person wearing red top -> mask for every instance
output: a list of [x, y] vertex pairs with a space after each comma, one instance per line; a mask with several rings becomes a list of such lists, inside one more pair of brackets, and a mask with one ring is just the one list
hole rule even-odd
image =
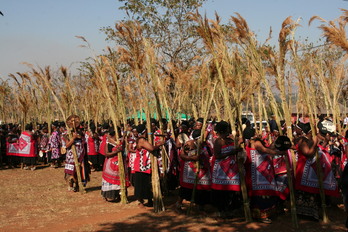
[[[146, 140], [147, 134], [146, 126], [143, 123], [137, 126], [138, 137], [136, 140], [136, 158], [134, 161], [134, 193], [135, 197], [138, 201], [140, 206], [147, 206], [152, 207], [153, 205], [151, 179], [151, 168], [150, 153], [151, 153], [161, 148], [159, 147], [165, 143], [161, 142], [154, 146]], [[147, 203], [144, 205], [144, 199], [147, 199]]]
[[134, 162], [136, 158], [136, 139], [138, 136], [138, 132], [137, 134], [136, 128], [133, 128], [127, 139], [128, 139], [128, 143], [127, 147], [128, 155], [127, 160], [128, 158], [128, 171], [131, 184], [134, 186], [134, 172], [135, 174], [134, 166]]
[[104, 159], [105, 159], [104, 155], [98, 153], [100, 140], [98, 135], [96, 132], [96, 126], [92, 122], [89, 126], [90, 130], [85, 132], [86, 137], [87, 149], [88, 160], [92, 163], [91, 167], [91, 171], [97, 171], [101, 170], [104, 163]]

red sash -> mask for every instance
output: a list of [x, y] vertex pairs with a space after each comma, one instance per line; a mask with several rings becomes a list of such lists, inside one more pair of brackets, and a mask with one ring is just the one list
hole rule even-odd
[[[240, 184], [240, 179], [237, 160], [236, 159], [236, 155], [232, 155], [234, 156], [228, 156], [223, 159], [216, 159], [216, 156], [213, 156], [212, 163], [213, 164], [212, 171], [212, 189], [217, 190], [218, 190], [241, 191]], [[227, 153], [231, 151], [231, 149], [234, 149], [234, 143], [223, 146], [221, 150], [221, 153]]]
[[[318, 179], [317, 172], [316, 156], [308, 158], [301, 154], [298, 150], [298, 160], [296, 174], [296, 178], [295, 185], [296, 189], [301, 190], [306, 192], [318, 194], [319, 192], [319, 183]], [[339, 196], [338, 185], [333, 173], [331, 169], [330, 155], [326, 152], [327, 151], [320, 146], [319, 147], [318, 153], [323, 172], [323, 185], [325, 194], [337, 197]]]
[[248, 187], [248, 192], [249, 196], [261, 196], [265, 195], [270, 196], [278, 196], [277, 189], [277, 185], [275, 179], [273, 164], [271, 156], [267, 154], [261, 154], [256, 150], [250, 147], [246, 147], [247, 159], [245, 163], [246, 173], [246, 183]]

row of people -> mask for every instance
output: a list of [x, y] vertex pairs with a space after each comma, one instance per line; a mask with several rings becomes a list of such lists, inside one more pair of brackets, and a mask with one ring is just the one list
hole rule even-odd
[[[89, 127], [79, 126], [68, 139], [66, 127], [57, 125], [49, 139], [55, 134], [59, 145], [55, 149], [60, 158], [62, 147], [66, 149], [65, 168], [65, 178], [69, 185], [69, 190], [77, 190], [78, 186], [71, 146], [75, 145], [81, 168], [82, 179], [86, 185], [90, 171], [89, 166], [95, 167], [103, 161], [102, 188], [102, 196], [110, 202], [119, 199], [121, 186], [119, 170], [118, 153], [123, 152], [126, 183], [126, 187], [133, 185], [135, 190], [135, 196], [138, 200], [140, 205], [152, 206], [151, 170], [150, 153], [157, 155], [159, 161], [160, 173], [165, 176], [166, 186], [173, 191], [180, 185], [176, 207], [177, 211], [182, 211], [183, 200], [193, 201], [202, 207], [206, 204], [213, 204], [221, 217], [230, 217], [234, 209], [242, 207], [243, 199], [241, 193], [241, 175], [244, 176], [253, 217], [266, 223], [271, 223], [271, 214], [279, 210], [283, 210], [284, 202], [289, 200], [289, 189], [287, 179], [286, 160], [295, 169], [292, 176], [296, 193], [297, 213], [319, 219], [320, 210], [319, 193], [319, 184], [316, 163], [316, 155], [318, 151], [322, 171], [324, 191], [327, 196], [339, 196], [340, 187], [344, 188], [341, 178], [346, 162], [346, 137], [318, 133], [313, 139], [309, 123], [297, 123], [289, 133], [295, 133], [292, 149], [296, 152], [292, 155], [288, 146], [284, 149], [284, 136], [277, 140], [278, 135], [275, 131], [258, 135], [255, 130], [246, 122], [247, 126], [242, 133], [232, 133], [230, 125], [223, 121], [216, 123], [208, 122], [206, 128], [202, 128], [203, 120], [198, 120], [193, 124], [185, 121], [176, 127], [173, 135], [165, 128], [163, 134], [158, 128], [157, 121], [151, 120], [151, 132], [147, 132], [145, 124], [131, 125], [119, 131], [120, 139], [116, 137], [116, 132], [110, 129], [110, 125], [104, 125], [97, 135], [94, 123], [89, 123]], [[31, 152], [34, 146], [28, 145], [28, 137], [35, 141], [35, 134], [29, 126], [16, 141], [9, 135], [7, 152], [9, 156], [22, 155], [24, 150], [34, 157]], [[148, 134], [154, 137], [154, 145], [147, 141]], [[199, 143], [201, 134], [206, 139]], [[161, 157], [166, 157], [166, 163]]]

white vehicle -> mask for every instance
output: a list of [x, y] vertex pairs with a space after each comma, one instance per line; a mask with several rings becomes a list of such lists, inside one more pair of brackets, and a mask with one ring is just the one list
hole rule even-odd
[[[265, 129], [268, 125], [267, 121], [262, 121], [262, 129]], [[260, 128], [260, 121], [256, 121], [257, 128]], [[252, 127], [255, 128], [255, 124], [253, 123], [252, 122]]]
[[[243, 113], [242, 111], [242, 118], [247, 118], [250, 122], [253, 128], [255, 128], [255, 118], [253, 113], [249, 111], [248, 112], [244, 111]], [[267, 121], [262, 121], [262, 129], [266, 128], [267, 124], [268, 125]], [[256, 121], [256, 124], [259, 129], [260, 126], [260, 121]]]
[[249, 111], [243, 111], [242, 113], [242, 117], [240, 118], [247, 118], [250, 122], [252, 125], [255, 121], [255, 118], [253, 113]]

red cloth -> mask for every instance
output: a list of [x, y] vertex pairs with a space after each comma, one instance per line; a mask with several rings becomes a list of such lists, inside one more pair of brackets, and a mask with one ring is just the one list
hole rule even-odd
[[[121, 185], [121, 180], [119, 170], [118, 154], [116, 156], [108, 158], [105, 159], [104, 163], [102, 176], [104, 180], [105, 180], [109, 183], [117, 185]], [[128, 176], [126, 171], [125, 172], [126, 181], [125, 179], [126, 187], [130, 186], [130, 184]], [[124, 170], [126, 170], [126, 169], [124, 163]]]
[[87, 155], [98, 155], [97, 151], [96, 150], [95, 141], [92, 135], [94, 135], [90, 132], [86, 132], [87, 138]]
[[[136, 153], [132, 152], [128, 152], [127, 158], [128, 160], [128, 167], [132, 168], [131, 169], [131, 173], [135, 173], [134, 168], [134, 164], [136, 156]], [[136, 149], [136, 141], [133, 139], [129, 139], [128, 143], [131, 144], [132, 148], [132, 149]]]
[[[240, 184], [240, 179], [238, 165], [236, 155], [228, 156], [223, 159], [216, 159], [216, 156], [213, 156], [212, 161], [212, 189], [218, 190], [241, 191]], [[221, 153], [227, 153], [234, 149], [234, 144], [233, 143], [226, 145], [222, 146]]]
[[[306, 192], [318, 194], [319, 192], [319, 183], [318, 179], [317, 172], [316, 156], [312, 157], [307, 157], [302, 154], [300, 150], [297, 149], [298, 153], [298, 159], [296, 173], [295, 188]], [[318, 155], [319, 153], [319, 159], [322, 167], [323, 173], [323, 185], [325, 194], [337, 197], [339, 197], [338, 185], [333, 173], [331, 169], [331, 157], [323, 147], [319, 146]]]
[[99, 149], [99, 154], [101, 154], [105, 156], [105, 149], [107, 141], [107, 134], [105, 134], [102, 138]]
[[277, 189], [277, 185], [275, 179], [273, 164], [271, 156], [267, 154], [261, 154], [255, 149], [246, 146], [247, 158], [245, 163], [246, 175], [246, 183], [248, 188], [248, 192], [249, 196], [261, 196], [265, 195], [270, 196], [278, 196]]
[[7, 155], [13, 155], [23, 157], [35, 157], [37, 156], [36, 151], [36, 141], [34, 140], [32, 135], [25, 131], [23, 131], [20, 137], [17, 142], [13, 143], [7, 143]]
[[[200, 169], [198, 173], [198, 181], [196, 187], [199, 190], [210, 190], [211, 188], [211, 171], [209, 159], [209, 154], [207, 150], [208, 148], [206, 147], [204, 148], [203, 148], [201, 153], [199, 163], [200, 161]], [[197, 166], [196, 161], [187, 161], [181, 160], [180, 162], [181, 168], [180, 175], [180, 186], [190, 189], [193, 189], [196, 177], [197, 170]]]
[[136, 152], [136, 156], [134, 162], [134, 171], [137, 172], [142, 172], [150, 174], [151, 172], [151, 166], [150, 153], [145, 149], [137, 149]]
[[9, 156], [17, 156], [18, 149], [18, 145], [17, 142], [13, 143], [6, 142], [6, 154]]
[[289, 164], [291, 165], [291, 153], [288, 151], [287, 155], [281, 156], [277, 156], [273, 157], [273, 164], [277, 188], [276, 190], [280, 198], [284, 200], [286, 199], [290, 191], [288, 187], [287, 174], [286, 164], [286, 160], [284, 159], [288, 159]]

